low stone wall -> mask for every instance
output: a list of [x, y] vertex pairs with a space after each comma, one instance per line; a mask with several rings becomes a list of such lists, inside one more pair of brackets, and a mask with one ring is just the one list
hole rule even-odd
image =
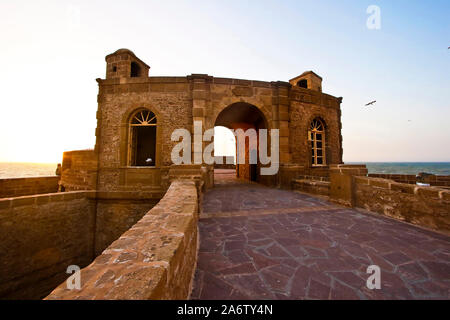
[[214, 169], [232, 169], [236, 170], [236, 165], [232, 164], [214, 164]]
[[393, 180], [400, 183], [415, 184], [416, 184], [416, 175], [398, 174], [384, 174], [372, 173], [367, 175], [370, 177], [387, 179], [392, 180]]
[[215, 156], [214, 159], [215, 157], [214, 169], [236, 169], [236, 165], [234, 163], [234, 156]]
[[419, 181], [415, 175], [399, 174], [381, 174], [373, 173], [368, 175], [369, 177], [389, 179], [401, 183], [416, 184], [416, 182], [421, 182], [429, 184], [432, 186], [450, 187], [450, 175], [433, 175], [423, 176], [423, 180]]
[[58, 182], [61, 177], [54, 175], [56, 176], [35, 177], [0, 179], [0, 198], [16, 197], [37, 194], [53, 193], [58, 191]]
[[424, 183], [429, 183], [431, 186], [435, 186], [450, 187], [450, 175], [433, 175], [425, 177], [424, 178]]
[[362, 208], [404, 221], [430, 228], [441, 231], [446, 233], [450, 233], [450, 191], [441, 188], [433, 187], [420, 187], [415, 185], [400, 183], [386, 179], [369, 177], [355, 176], [353, 179], [353, 205]]
[[69, 275], [66, 272], [68, 266], [73, 264], [83, 267], [91, 263], [94, 258], [144, 216], [164, 195], [159, 192], [112, 192], [77, 191], [69, 192], [0, 199], [0, 299], [39, 299], [46, 296]]
[[44, 297], [59, 283], [67, 276], [66, 271], [68, 266], [74, 264], [83, 267], [92, 261], [93, 256], [95, 217], [95, 202], [92, 198], [96, 192], [70, 192], [20, 197], [0, 200], [0, 299], [36, 299]]
[[294, 179], [292, 183], [292, 189], [296, 191], [304, 192], [314, 194], [326, 196], [330, 196], [330, 183], [327, 177], [311, 177], [305, 176], [298, 179]]
[[197, 237], [198, 197], [195, 182], [187, 181], [173, 181], [165, 195], [157, 205], [146, 214], [143, 218], [111, 245], [87, 267], [81, 270], [81, 290], [68, 290], [65, 281], [49, 295], [46, 299], [185, 299], [189, 296], [193, 274], [195, 267], [197, 251]]

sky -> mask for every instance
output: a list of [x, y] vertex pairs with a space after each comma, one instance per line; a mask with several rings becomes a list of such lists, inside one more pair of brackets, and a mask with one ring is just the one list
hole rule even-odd
[[[213, 1], [80, 1], [41, 1], [0, 0], [0, 89], [0, 162], [61, 162], [62, 151], [92, 148], [95, 143], [97, 78], [104, 78], [106, 66], [104, 57], [120, 48], [129, 48], [151, 67], [150, 76], [182, 76], [194, 73], [206, 73], [214, 76], [271, 81], [287, 81], [307, 70], [313, 70], [323, 77], [323, 92], [343, 98], [342, 114], [344, 161], [450, 161], [450, 77], [450, 34], [450, 1], [363, 1], [260, 1]], [[370, 15], [366, 11], [371, 4], [380, 7], [380, 29], [369, 29], [366, 23]], [[373, 100], [377, 101], [371, 108], [363, 105]]]

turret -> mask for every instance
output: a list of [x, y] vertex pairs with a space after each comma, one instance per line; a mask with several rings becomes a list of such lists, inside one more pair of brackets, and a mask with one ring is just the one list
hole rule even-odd
[[312, 71], [306, 71], [300, 75], [290, 80], [289, 79], [289, 83], [293, 86], [296, 86], [322, 92], [322, 78], [318, 75]]
[[148, 77], [150, 67], [136, 56], [131, 50], [125, 49], [120, 49], [115, 52], [106, 56], [105, 59], [107, 63], [106, 75], [106, 79], [124, 78], [137, 77]]

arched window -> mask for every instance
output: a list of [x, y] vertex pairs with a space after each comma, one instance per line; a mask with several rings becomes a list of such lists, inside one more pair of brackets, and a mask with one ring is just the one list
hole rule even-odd
[[303, 80], [299, 80], [297, 83], [298, 86], [303, 88], [307, 88], [307, 80], [305, 79], [301, 79]]
[[324, 123], [319, 119], [317, 118], [312, 121], [310, 125], [309, 136], [309, 140], [311, 144], [311, 150], [312, 162], [311, 162], [313, 166], [317, 166], [326, 165], [325, 148], [325, 130]]
[[129, 125], [128, 157], [130, 166], [155, 166], [156, 152], [156, 139], [157, 119], [154, 113], [149, 110], [144, 109], [137, 112], [132, 116]]
[[140, 77], [141, 75], [141, 69], [137, 62], [131, 62], [131, 66], [130, 77]]

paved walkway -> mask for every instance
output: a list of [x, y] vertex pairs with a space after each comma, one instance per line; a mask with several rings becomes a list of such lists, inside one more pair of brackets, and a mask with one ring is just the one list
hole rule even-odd
[[[430, 299], [450, 299], [450, 237], [390, 219], [337, 206], [314, 197], [298, 193], [268, 188], [260, 185], [238, 181], [229, 175], [223, 173], [216, 177], [217, 186], [205, 194], [203, 201], [203, 210], [199, 224], [200, 244], [197, 269], [191, 299]], [[366, 272], [368, 265], [378, 265], [381, 270], [381, 289], [369, 290], [365, 283], [369, 276]]]

